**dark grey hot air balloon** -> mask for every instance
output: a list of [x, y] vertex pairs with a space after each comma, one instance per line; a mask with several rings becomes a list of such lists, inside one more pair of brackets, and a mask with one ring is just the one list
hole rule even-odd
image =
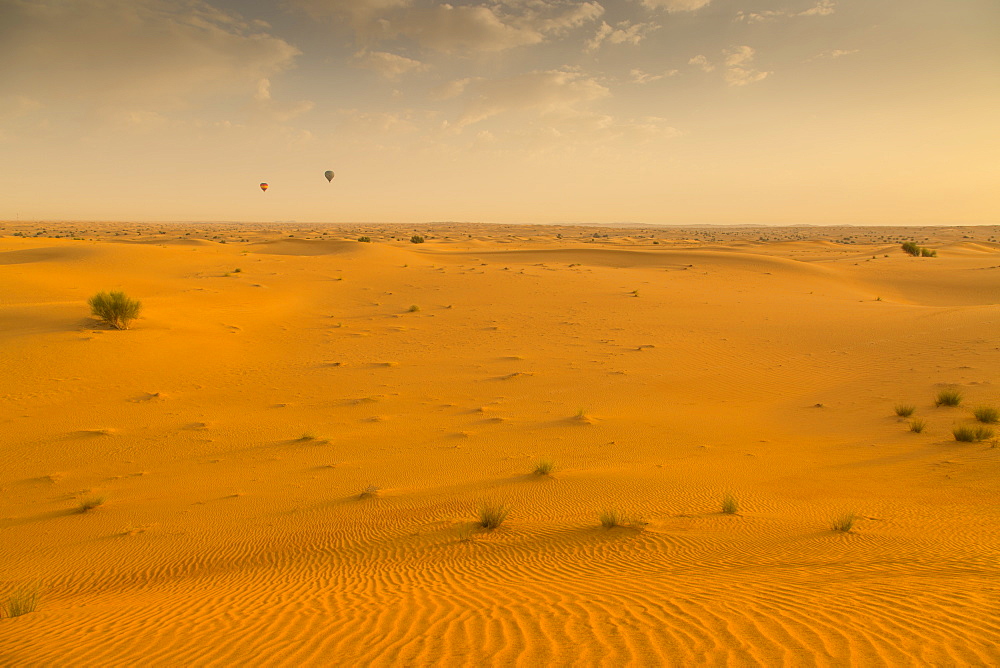
[[329, 170], [327, 170], [324, 174], [328, 181], [332, 181], [335, 175], [333, 171]]

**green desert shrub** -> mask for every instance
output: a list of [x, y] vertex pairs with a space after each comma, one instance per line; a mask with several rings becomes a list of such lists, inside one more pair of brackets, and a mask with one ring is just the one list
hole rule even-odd
[[88, 300], [93, 315], [98, 317], [112, 327], [121, 330], [128, 329], [131, 322], [138, 317], [141, 310], [141, 303], [137, 300], [130, 299], [124, 292], [118, 291], [105, 292], [101, 291]]
[[22, 587], [11, 592], [3, 606], [2, 613], [10, 618], [17, 617], [35, 611], [37, 606], [39, 595], [39, 585], [35, 584]]
[[738, 502], [732, 494], [726, 494], [722, 500], [721, 509], [724, 514], [736, 514], [738, 511]]
[[621, 509], [614, 507], [609, 507], [599, 511], [598, 516], [601, 526], [607, 529], [619, 527], [630, 527], [641, 528], [643, 522], [635, 517], [625, 514]]
[[537, 461], [533, 472], [537, 475], [543, 476], [551, 474], [555, 467], [554, 461], [547, 459]]
[[956, 441], [965, 442], [973, 442], [986, 440], [992, 437], [994, 433], [992, 429], [983, 425], [964, 425], [953, 428], [953, 435]]
[[510, 509], [505, 505], [493, 503], [482, 503], [478, 509], [478, 522], [481, 527], [491, 530], [500, 526], [506, 519]]
[[371, 243], [371, 238], [367, 236], [362, 236], [357, 239], [358, 242], [368, 243]]
[[414, 304], [409, 307], [408, 311], [411, 312], [418, 312], [421, 310], [419, 305]]
[[920, 249], [919, 245], [914, 242], [910, 241], [908, 242], [904, 242], [901, 244], [902, 250], [908, 254], [915, 257], [920, 255]]
[[984, 423], [997, 423], [1000, 419], [1000, 412], [997, 408], [988, 406], [981, 406], [974, 409], [973, 414], [978, 421]]
[[911, 432], [918, 433], [922, 432], [926, 426], [926, 422], [921, 419], [914, 419], [909, 422], [909, 428]]
[[952, 407], [957, 406], [961, 403], [963, 396], [961, 391], [953, 389], [946, 389], [940, 391], [937, 396], [935, 404], [937, 406], [947, 406]]
[[422, 236], [418, 235], [414, 235], [410, 237], [410, 242], [415, 244], [424, 243], [426, 239]]
[[915, 406], [907, 404], [897, 404], [894, 409], [897, 416], [906, 418], [911, 416], [915, 410]]
[[98, 496], [88, 496], [86, 497], [81, 497], [78, 501], [78, 511], [81, 513], [85, 513], [104, 504], [104, 497]]
[[936, 250], [928, 249], [930, 248], [920, 247], [920, 257], [936, 257], [937, 255]]
[[845, 533], [850, 532], [857, 517], [852, 511], [848, 513], [845, 513], [835, 518], [832, 524], [832, 530]]

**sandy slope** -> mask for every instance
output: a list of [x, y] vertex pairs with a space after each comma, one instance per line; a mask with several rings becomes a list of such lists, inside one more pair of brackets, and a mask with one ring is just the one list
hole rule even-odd
[[[954, 442], [951, 428], [971, 421], [969, 406], [1000, 403], [1000, 247], [942, 232], [938, 258], [912, 259], [899, 252], [891, 231], [852, 230], [865, 243], [845, 248], [815, 230], [769, 231], [770, 240], [696, 232], [655, 246], [637, 232], [561, 240], [539, 227], [522, 236], [481, 227], [455, 227], [419, 246], [383, 234], [371, 245], [343, 239], [336, 229], [309, 240], [233, 228], [225, 245], [204, 234], [125, 242], [104, 233], [84, 239], [0, 237], [0, 579], [6, 588], [40, 580], [43, 594], [36, 612], [0, 622], [0, 665], [474, 665], [991, 666], [1000, 664], [1000, 508], [996, 501], [1000, 447]], [[87, 315], [86, 297], [116, 287], [144, 301], [145, 314], [129, 332], [108, 331]], [[460, 541], [481, 501], [505, 502], [512, 510], [504, 527]], [[643, 520], [642, 528], [602, 529], [596, 513], [610, 506]], [[913, 403], [928, 428], [916, 435], [892, 411], [897, 402]], [[933, 408], [936, 391], [954, 385], [966, 394], [961, 408]], [[830, 530], [833, 517], [850, 510], [861, 517], [848, 535]], [[106, 497], [104, 506], [82, 515], [75, 499], [90, 494]], [[551, 457], [559, 468], [550, 478], [531, 475], [536, 460]], [[738, 516], [719, 512], [726, 492], [739, 499]], [[382, 488], [375, 498], [357, 498], [368, 484]]]

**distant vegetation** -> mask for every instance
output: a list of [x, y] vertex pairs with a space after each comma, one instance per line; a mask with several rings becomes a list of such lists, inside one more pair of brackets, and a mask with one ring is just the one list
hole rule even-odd
[[727, 494], [723, 497], [721, 509], [724, 514], [736, 514], [738, 511], [738, 503], [734, 496], [730, 494]]
[[971, 442], [982, 441], [991, 438], [994, 433], [991, 428], [981, 425], [970, 426], [964, 425], [953, 428], [953, 434], [956, 441], [965, 442]]
[[112, 327], [121, 330], [128, 329], [131, 322], [138, 317], [141, 310], [141, 302], [131, 299], [121, 291], [105, 292], [101, 291], [88, 300], [93, 315], [98, 317]]
[[35, 611], [39, 596], [39, 584], [25, 586], [10, 593], [2, 609], [2, 613], [9, 618], [17, 617]]
[[104, 497], [96, 496], [92, 496], [88, 497], [79, 498], [78, 505], [78, 511], [81, 513], [85, 513], [104, 504]]
[[410, 242], [415, 244], [424, 243], [426, 239], [422, 236], [418, 235], [414, 235], [410, 237]]
[[368, 243], [371, 243], [371, 238], [367, 236], [362, 236], [357, 239], [358, 242]]
[[974, 416], [979, 422], [986, 423], [997, 423], [1000, 419], [1000, 412], [997, 408], [988, 406], [976, 407], [973, 412]]
[[509, 507], [499, 504], [482, 503], [478, 510], [478, 515], [479, 525], [484, 528], [490, 530], [497, 528], [505, 521], [509, 512]]
[[911, 242], [905, 242], [901, 245], [903, 250], [910, 255], [916, 257], [937, 257], [937, 252], [928, 248], [919, 246], [915, 242], [909, 241]]
[[835, 518], [832, 524], [832, 530], [845, 533], [850, 532], [856, 519], [856, 515], [853, 513], [846, 513]]
[[952, 407], [957, 406], [961, 403], [963, 396], [960, 390], [949, 389], [947, 390], [941, 390], [938, 394], [935, 402], [935, 406], [945, 406]]
[[551, 474], [556, 466], [553, 461], [549, 459], [544, 459], [537, 462], [533, 472], [537, 475], [543, 476]]

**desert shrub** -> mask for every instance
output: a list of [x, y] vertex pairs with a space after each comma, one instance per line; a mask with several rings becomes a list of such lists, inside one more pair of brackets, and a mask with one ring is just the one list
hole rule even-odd
[[85, 513], [102, 505], [105, 501], [104, 497], [98, 496], [90, 496], [86, 497], [81, 497], [78, 501], [78, 511], [81, 513]]
[[938, 393], [935, 404], [937, 406], [947, 406], [952, 407], [960, 405], [963, 395], [959, 390], [951, 389], [945, 389], [947, 390], [942, 390]]
[[979, 426], [974, 427], [974, 435], [976, 441], [983, 441], [992, 438], [994, 434], [994, 432], [992, 428], [981, 425], [977, 425]]
[[911, 416], [915, 410], [915, 406], [906, 404], [900, 404], [896, 405], [894, 409], [897, 416], [906, 418]]
[[509, 512], [509, 508], [503, 505], [494, 503], [482, 503], [478, 510], [478, 515], [479, 525], [484, 528], [491, 530], [500, 526], [506, 519]]
[[936, 257], [937, 255], [936, 250], [932, 250], [921, 246], [920, 251], [920, 257]]
[[533, 472], [537, 475], [548, 475], [552, 473], [555, 466], [554, 461], [547, 459], [537, 461]]
[[600, 511], [598, 515], [600, 523], [603, 527], [608, 529], [627, 525], [628, 519], [623, 512], [616, 508], [607, 508]]
[[238, 267], [236, 268], [234, 268], [233, 273], [241, 273], [242, 271], [242, 269]]
[[121, 330], [128, 329], [131, 322], [138, 317], [141, 310], [141, 303], [137, 300], [133, 300], [120, 291], [105, 292], [101, 291], [88, 300], [93, 314], [114, 328]]
[[3, 606], [2, 612], [9, 618], [17, 617], [35, 611], [39, 596], [39, 586], [35, 584], [25, 586], [15, 590], [9, 594], [7, 600]]
[[835, 518], [832, 524], [832, 530], [845, 533], [851, 530], [856, 519], [856, 515], [852, 512], [841, 515]]
[[419, 306], [414, 304], [409, 307], [408, 311], [411, 312], [418, 312], [421, 310]]
[[424, 243], [425, 241], [424, 237], [419, 235], [414, 235], [410, 237], [410, 242], [415, 244]]
[[997, 423], [1000, 419], [1000, 412], [997, 408], [988, 406], [982, 406], [974, 409], [973, 413], [974, 417], [980, 422], [985, 423]]
[[920, 255], [920, 248], [915, 242], [909, 241], [911, 242], [904, 242], [901, 246], [904, 251], [910, 255], [915, 257]]
[[722, 500], [721, 509], [724, 514], [736, 514], [738, 511], [738, 503], [734, 496], [730, 494], [726, 494]]
[[367, 236], [362, 236], [357, 239], [358, 242], [368, 243], [371, 243], [371, 238]]
[[965, 442], [975, 442], [990, 439], [994, 433], [992, 428], [982, 425], [963, 425], [953, 428], [953, 435], [956, 441]]
[[921, 419], [914, 419], [909, 422], [909, 428], [911, 432], [917, 433], [921, 433], [924, 429], [926, 425], [925, 421]]

